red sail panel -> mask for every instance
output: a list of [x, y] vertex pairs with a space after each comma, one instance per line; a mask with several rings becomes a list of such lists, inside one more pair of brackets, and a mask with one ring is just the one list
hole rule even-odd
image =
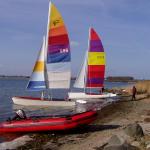
[[103, 84], [89, 84], [91, 83], [85, 85], [87, 86], [85, 87], [90, 88], [96, 88], [103, 87]]
[[94, 65], [96, 66], [92, 65], [94, 66], [90, 65], [88, 66], [88, 70], [87, 77], [90, 78], [100, 78], [98, 77], [103, 78], [104, 76], [105, 71], [104, 73], [105, 70], [105, 66], [103, 65]]
[[68, 35], [66, 34], [64, 35], [62, 35], [49, 37], [49, 45], [60, 44], [60, 45], [63, 44], [61, 45], [65, 44], [64, 45], [67, 44], [68, 44], [69, 38], [68, 40]]
[[92, 27], [91, 29], [91, 40], [100, 40], [100, 39], [98, 35]]
[[86, 87], [103, 87], [104, 81], [105, 69], [105, 65], [88, 65], [87, 81], [87, 83]]

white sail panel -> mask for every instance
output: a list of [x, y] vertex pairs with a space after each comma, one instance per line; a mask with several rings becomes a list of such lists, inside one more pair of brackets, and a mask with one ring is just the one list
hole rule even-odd
[[48, 83], [50, 89], [65, 88], [69, 88], [70, 86], [71, 71], [70, 70], [70, 63], [66, 63], [66, 62], [64, 63], [58, 63], [48, 64], [47, 67]]
[[84, 61], [81, 68], [79, 73], [74, 84], [74, 87], [77, 88], [85, 88], [85, 81], [86, 75], [87, 61], [87, 52], [86, 52]]
[[70, 86], [70, 80], [67, 79], [70, 78], [71, 74], [69, 71], [67, 72], [48, 72], [48, 77], [50, 77], [49, 80], [49, 88], [51, 89], [55, 89], [59, 87], [60, 89], [63, 88], [69, 88]]
[[47, 68], [48, 72], [54, 72], [52, 71], [61, 72], [68, 71], [69, 70], [70, 72], [71, 63], [65, 62], [61, 63], [52, 63], [47, 65]]
[[44, 76], [44, 71], [40, 72], [33, 72], [31, 77], [30, 80], [31, 81], [44, 81], [45, 77]]

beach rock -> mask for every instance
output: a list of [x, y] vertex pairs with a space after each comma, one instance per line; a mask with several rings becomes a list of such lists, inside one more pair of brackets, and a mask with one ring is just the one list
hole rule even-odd
[[104, 148], [104, 150], [139, 150], [136, 146], [132, 146], [132, 145], [127, 143], [125, 140], [124, 138], [123, 140], [123, 138], [116, 135], [115, 135], [111, 137], [107, 144]]
[[44, 150], [58, 150], [59, 149], [57, 144], [50, 142], [49, 142], [41, 148]]
[[146, 146], [147, 145], [150, 145], [150, 141], [145, 141]]
[[140, 149], [136, 147], [126, 143], [125, 143], [121, 145], [112, 145], [104, 147], [104, 150], [140, 150]]
[[124, 130], [126, 134], [132, 137], [139, 138], [144, 136], [143, 130], [141, 126], [139, 124], [135, 123], [133, 124], [131, 124], [127, 126]]
[[116, 135], [115, 135], [111, 137], [108, 142], [108, 145], [120, 145], [124, 143], [126, 141], [124, 139], [119, 137]]
[[140, 145], [141, 144], [137, 141], [133, 141], [131, 144], [132, 146], [139, 147]]
[[150, 150], [150, 145], [147, 145], [146, 148], [148, 150]]
[[15, 140], [7, 142], [0, 143], [0, 150], [12, 149], [10, 150], [15, 149], [16, 149], [21, 146], [26, 144], [27, 142], [32, 140], [33, 139], [28, 136], [28, 135], [24, 135], [24, 136], [17, 138]]

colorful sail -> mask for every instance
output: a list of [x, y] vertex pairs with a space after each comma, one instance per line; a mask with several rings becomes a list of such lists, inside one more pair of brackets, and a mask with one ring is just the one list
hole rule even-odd
[[50, 1], [49, 10], [48, 22], [47, 33], [47, 39], [46, 43], [47, 51], [47, 67], [48, 85], [50, 89], [61, 88], [69, 88], [70, 86], [71, 73], [70, 64], [71, 59], [70, 48], [69, 39], [65, 24], [61, 15], [55, 6]]
[[104, 82], [105, 68], [105, 54], [103, 46], [99, 36], [98, 35], [94, 30], [93, 28], [90, 29], [89, 44], [89, 48], [87, 61], [88, 65], [87, 68], [87, 72], [86, 87], [92, 88], [103, 87]]
[[31, 76], [28, 84], [27, 87], [28, 90], [44, 90], [46, 88], [45, 81], [45, 74], [44, 76], [45, 68], [45, 36], [43, 39], [43, 43], [40, 51], [36, 62]]

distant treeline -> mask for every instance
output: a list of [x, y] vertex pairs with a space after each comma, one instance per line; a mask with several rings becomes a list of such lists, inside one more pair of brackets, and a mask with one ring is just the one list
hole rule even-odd
[[[115, 82], [130, 82], [135, 81], [133, 77], [129, 76], [109, 76], [105, 79], [108, 81]], [[0, 74], [0, 79], [27, 79], [30, 77], [28, 76], [20, 76], [22, 75], [18, 76], [17, 75], [15, 76], [1, 75]], [[75, 77], [70, 78], [73, 80], [74, 80], [77, 78]]]
[[0, 75], [1, 80], [2, 79], [6, 78], [4, 79], [26, 79], [30, 77], [28, 76], [12, 76], [4, 75]]
[[109, 76], [105, 79], [108, 81], [117, 82], [129, 82], [134, 81], [134, 77], [128, 76]]

